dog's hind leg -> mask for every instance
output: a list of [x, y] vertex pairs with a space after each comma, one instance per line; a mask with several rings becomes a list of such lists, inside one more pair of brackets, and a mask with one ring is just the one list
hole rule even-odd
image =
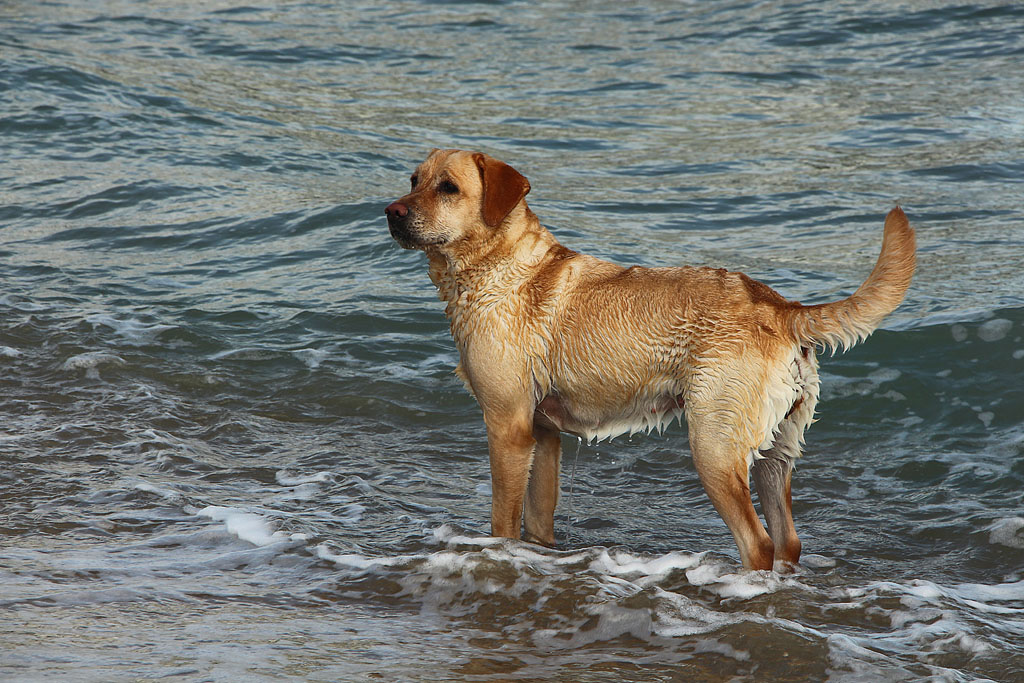
[[796, 531], [792, 516], [791, 479], [793, 460], [773, 448], [761, 453], [762, 457], [755, 459], [752, 468], [756, 491], [774, 548], [774, 568], [778, 571], [792, 570], [798, 563], [801, 550], [801, 544]]
[[752, 472], [759, 501], [775, 549], [774, 568], [778, 571], [789, 571], [797, 568], [801, 550], [801, 544], [794, 525], [792, 511], [791, 482], [794, 463], [800, 457], [804, 431], [812, 423], [819, 392], [819, 382], [815, 355], [812, 348], [802, 347], [795, 353], [789, 368], [793, 384], [800, 389], [800, 393], [781, 421], [773, 430], [773, 440], [771, 446], [759, 452], [753, 463]]
[[753, 462], [752, 473], [762, 512], [775, 548], [775, 569], [780, 572], [797, 568], [801, 550], [801, 544], [794, 526], [792, 513], [791, 480], [794, 463], [800, 457], [804, 431], [812, 423], [818, 396], [818, 379], [815, 361], [812, 352], [804, 350], [794, 366], [794, 376], [803, 388], [803, 392], [773, 432], [774, 438], [771, 447], [761, 451]]
[[554, 543], [554, 513], [559, 497], [559, 481], [561, 450], [561, 440], [558, 430], [535, 425], [533, 433], [536, 443], [526, 496], [524, 521], [525, 533], [523, 539], [532, 542], [551, 547]]
[[744, 569], [771, 570], [773, 566], [774, 549], [772, 541], [766, 532], [753, 506], [749, 485], [749, 452], [744, 452], [727, 440], [703, 435], [703, 430], [691, 420], [690, 429], [690, 439], [693, 461], [706, 492], [720, 515], [732, 533], [740, 554]]

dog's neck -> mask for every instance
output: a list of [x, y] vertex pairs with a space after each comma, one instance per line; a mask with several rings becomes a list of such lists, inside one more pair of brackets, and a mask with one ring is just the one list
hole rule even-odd
[[[426, 250], [430, 266], [430, 278], [438, 289], [440, 298], [451, 306], [456, 304], [464, 292], [476, 290], [493, 292], [512, 289], [533, 272], [532, 267], [541, 261], [552, 247], [559, 244], [553, 235], [542, 225], [523, 200], [494, 232], [483, 246], [476, 242], [471, 251], [461, 249], [459, 243], [443, 245]], [[486, 290], [480, 286], [487, 282]]]

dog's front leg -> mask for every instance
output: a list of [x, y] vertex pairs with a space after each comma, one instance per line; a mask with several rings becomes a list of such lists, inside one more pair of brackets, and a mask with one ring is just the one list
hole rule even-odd
[[533, 435], [532, 420], [527, 415], [511, 417], [506, 412], [485, 414], [487, 429], [492, 485], [492, 507], [491, 520], [493, 536], [519, 539], [520, 535], [524, 500], [536, 445]]

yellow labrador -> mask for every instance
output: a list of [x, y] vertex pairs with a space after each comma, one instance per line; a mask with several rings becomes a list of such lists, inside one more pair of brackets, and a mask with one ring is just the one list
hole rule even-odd
[[[492, 479], [492, 534], [520, 538], [542, 544], [554, 544], [553, 517], [558, 498], [562, 431], [593, 441], [662, 426], [685, 414], [693, 460], [706, 492], [733, 534], [745, 569], [785, 569], [797, 565], [801, 547], [791, 516], [790, 475], [820, 395], [815, 346], [847, 347], [867, 337], [903, 299], [915, 268], [915, 234], [899, 207], [886, 217], [881, 253], [869, 277], [851, 297], [832, 303], [804, 307], [741, 273], [703, 267], [628, 268], [570, 250], [556, 240], [525, 203], [530, 183], [512, 167], [483, 153], [435, 149], [411, 176], [412, 190], [385, 209], [391, 235], [403, 247], [425, 251], [431, 279], [439, 290], [461, 358], [456, 372], [481, 405], [486, 426]], [[751, 470], [768, 529], [763, 528], [751, 500], [749, 480]]]

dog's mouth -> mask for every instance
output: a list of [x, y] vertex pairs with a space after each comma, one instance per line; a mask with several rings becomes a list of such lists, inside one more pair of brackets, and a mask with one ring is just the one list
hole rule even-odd
[[413, 249], [417, 248], [418, 244], [404, 226], [396, 226], [395, 223], [389, 220], [389, 231], [393, 239], [404, 249]]
[[437, 246], [447, 243], [443, 238], [436, 238], [425, 239], [416, 232], [416, 223], [411, 214], [403, 216], [388, 215], [388, 221], [389, 231], [393, 239], [404, 249], [423, 249], [433, 246]]
[[396, 221], [389, 221], [389, 231], [393, 239], [404, 249], [421, 249], [432, 244], [433, 240], [424, 240], [415, 234], [408, 224]]

